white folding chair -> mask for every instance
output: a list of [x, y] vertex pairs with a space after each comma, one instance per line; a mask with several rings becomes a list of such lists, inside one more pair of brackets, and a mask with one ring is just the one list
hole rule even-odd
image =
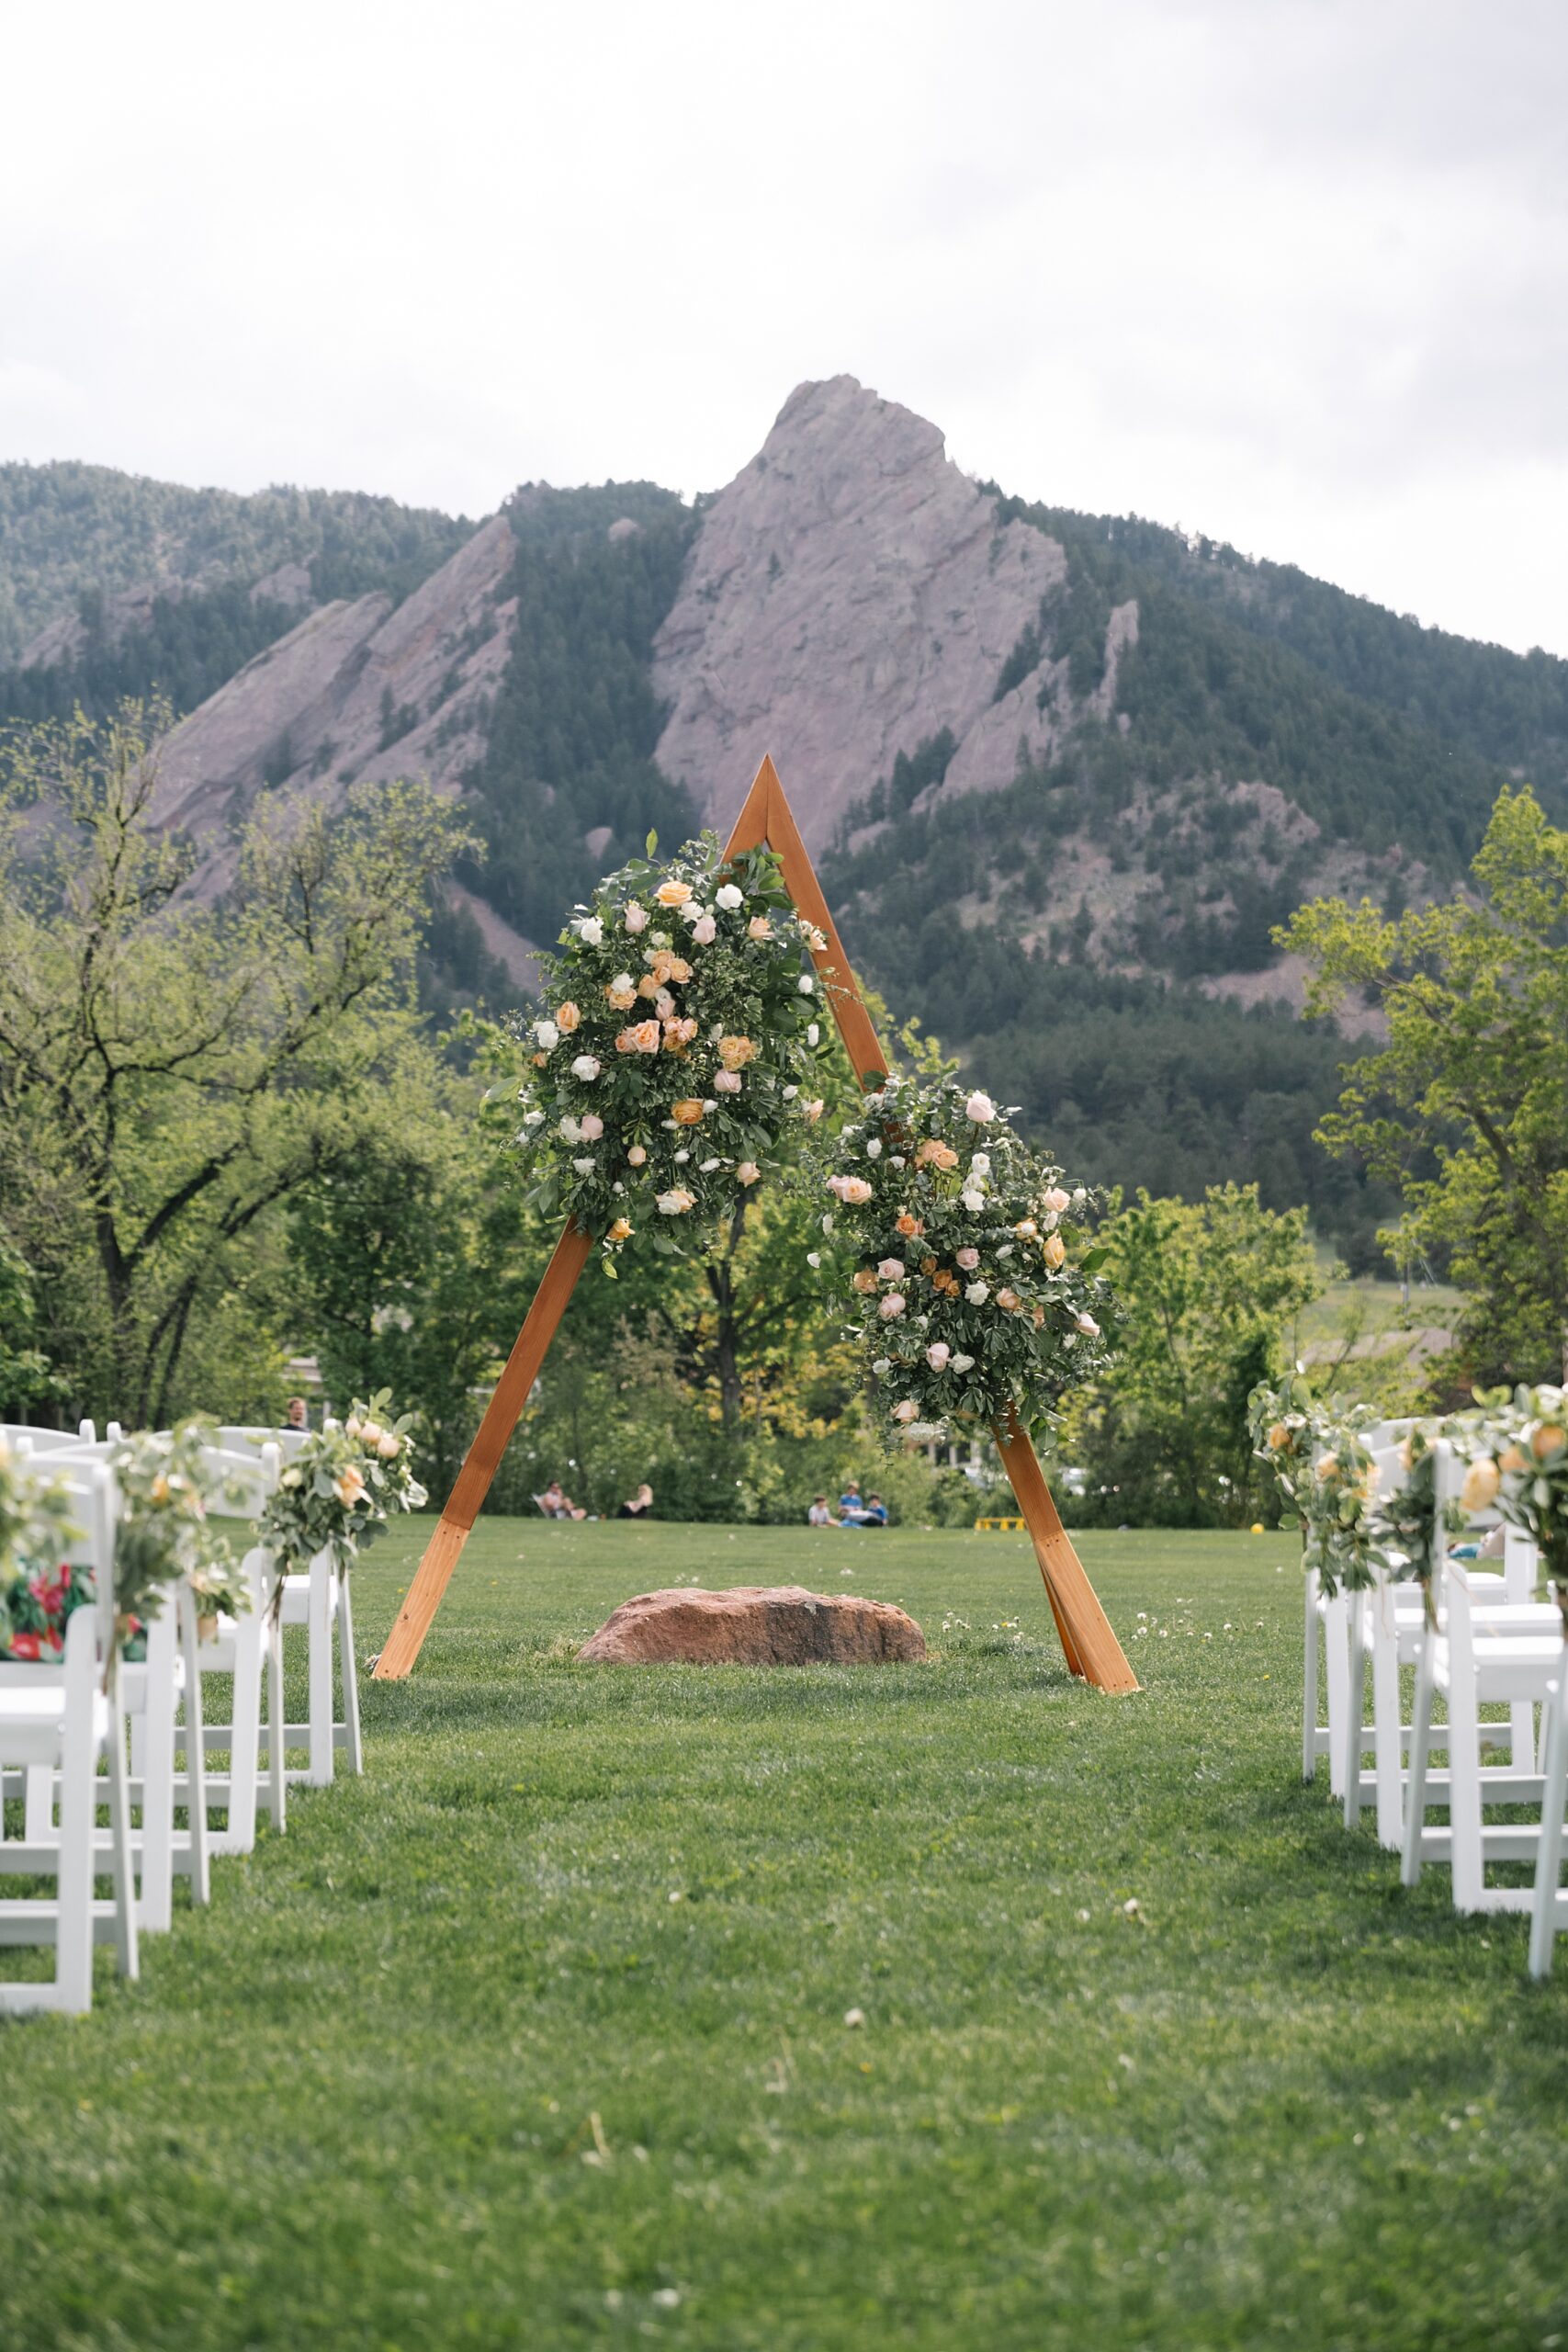
[[[59, 1818], [48, 1837], [6, 1838], [0, 1810], [0, 1873], [54, 1879], [55, 1894], [0, 1900], [0, 1942], [54, 1946], [54, 1973], [51, 1979], [0, 1983], [0, 2013], [51, 2009], [80, 2013], [91, 2007], [94, 1939], [115, 1939], [120, 1973], [134, 1979], [139, 1968], [125, 1752], [120, 1731], [119, 1661], [115, 1635], [113, 1487], [103, 1465], [77, 1462], [59, 1471], [81, 1536], [56, 1547], [65, 1561], [92, 1572], [96, 1599], [74, 1611], [67, 1624], [62, 1655], [48, 1661], [0, 1663], [0, 1798], [24, 1795], [42, 1774], [58, 1792]], [[111, 1900], [95, 1900], [100, 1761], [106, 1761]]]
[[1529, 1966], [1531, 1976], [1543, 1979], [1551, 1972], [1556, 1935], [1568, 1930], [1568, 1890], [1561, 1885], [1565, 1807], [1568, 1804], [1568, 1657], [1565, 1643], [1556, 1677], [1551, 1683], [1544, 1709], [1543, 1734], [1544, 1763], [1541, 1822], [1535, 1883], [1532, 1893]]
[[[308, 1719], [283, 1724], [282, 1745], [307, 1747], [308, 1765], [287, 1770], [285, 1780], [307, 1785], [329, 1785], [333, 1777], [336, 1751], [345, 1749], [349, 1770], [357, 1775], [364, 1770], [349, 1575], [339, 1575], [329, 1549], [314, 1555], [307, 1571], [284, 1577], [280, 1625], [306, 1629], [308, 1661]], [[343, 1718], [335, 1717], [333, 1634], [336, 1638], [344, 1702]], [[269, 1775], [282, 1750], [268, 1722], [265, 1740]]]
[[[285, 1713], [281, 1631], [270, 1617], [274, 1566], [267, 1548], [257, 1543], [247, 1549], [241, 1565], [251, 1589], [252, 1610], [236, 1617], [224, 1613], [197, 1648], [197, 1668], [202, 1679], [220, 1674], [232, 1678], [228, 1722], [209, 1720], [205, 1694], [202, 1708], [204, 1747], [229, 1752], [228, 1772], [205, 1774], [206, 1804], [226, 1809], [226, 1827], [209, 1833], [209, 1849], [213, 1855], [250, 1852], [254, 1847], [258, 1800], [266, 1803], [276, 1829], [286, 1826], [285, 1736], [268, 1739], [268, 1783], [265, 1800], [258, 1790], [264, 1657], [266, 1668], [267, 1724], [283, 1731]], [[281, 1448], [269, 1437], [255, 1449], [203, 1448], [204, 1466], [223, 1484], [223, 1513], [254, 1521], [258, 1519], [281, 1474]], [[188, 1750], [187, 1769], [176, 1781], [176, 1794], [190, 1795]]]
[[[1544, 1780], [1534, 1770], [1533, 1711], [1562, 1670], [1562, 1625], [1513, 1622], [1515, 1610], [1477, 1611], [1466, 1564], [1450, 1557], [1443, 1567], [1438, 1627], [1426, 1629], [1416, 1674], [1402, 1874], [1405, 1885], [1417, 1884], [1426, 1860], [1447, 1860], [1451, 1867], [1454, 1905], [1461, 1912], [1527, 1910], [1533, 1900], [1529, 1888], [1488, 1886], [1485, 1871], [1493, 1861], [1538, 1860], [1541, 1821], [1495, 1825], [1483, 1819], [1488, 1805], [1540, 1806]], [[1517, 1752], [1508, 1771], [1484, 1775], [1481, 1763], [1481, 1706], [1497, 1702], [1531, 1709], [1532, 1733], [1526, 1771]], [[1429, 1756], [1442, 1747], [1448, 1750], [1447, 1791], [1430, 1786]], [[1425, 1814], [1431, 1804], [1448, 1805], [1448, 1826], [1427, 1826]], [[1446, 1702], [1447, 1724], [1433, 1721], [1434, 1701]]]
[[[1342, 1778], [1346, 1826], [1355, 1826], [1364, 1804], [1375, 1800], [1378, 1840], [1392, 1851], [1403, 1849], [1404, 1773], [1413, 1732], [1402, 1718], [1401, 1668], [1418, 1664], [1427, 1628], [1425, 1598], [1419, 1586], [1381, 1571], [1373, 1587], [1358, 1596], [1350, 1612], [1346, 1761]], [[1551, 1621], [1533, 1599], [1536, 1567], [1535, 1546], [1518, 1530], [1508, 1529], [1501, 1572], [1471, 1571], [1472, 1605], [1491, 1630], [1540, 1631]], [[1477, 1735], [1482, 1747], [1506, 1749], [1509, 1762], [1484, 1774], [1487, 1782], [1506, 1773], [1534, 1773], [1533, 1710], [1516, 1705], [1508, 1724], [1482, 1723]], [[1438, 1510], [1458, 1497], [1463, 1471], [1446, 1441], [1434, 1446], [1434, 1472]], [[1396, 1445], [1373, 1450], [1381, 1495], [1395, 1494], [1404, 1476]], [[1427, 1764], [1427, 1804], [1440, 1803], [1449, 1777]], [[1371, 1654], [1372, 1706], [1367, 1717], [1365, 1661]], [[1370, 1736], [1374, 1769], [1363, 1770], [1363, 1753]], [[1448, 1744], [1441, 1733], [1427, 1747]]]

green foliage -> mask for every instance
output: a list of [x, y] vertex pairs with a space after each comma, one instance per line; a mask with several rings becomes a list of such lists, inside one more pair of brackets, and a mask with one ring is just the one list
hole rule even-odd
[[[623, 484], [594, 491], [555, 492], [540, 486], [520, 492], [507, 511], [519, 548], [505, 594], [517, 601], [510, 654], [491, 711], [486, 753], [471, 781], [489, 856], [468, 878], [513, 925], [536, 941], [556, 937], [562, 909], [587, 896], [601, 871], [626, 861], [650, 829], [677, 841], [695, 831], [695, 810], [683, 786], [663, 777], [652, 760], [663, 718], [648, 677], [653, 638], [673, 600], [694, 520], [675, 496], [646, 484]], [[607, 526], [622, 516], [638, 523], [638, 530], [612, 542]], [[601, 831], [605, 839], [597, 850], [586, 837]]]
[[1100, 1522], [1200, 1526], [1247, 1524], [1263, 1487], [1256, 1474], [1247, 1423], [1248, 1401], [1257, 1386], [1280, 1370], [1282, 1329], [1322, 1285], [1302, 1212], [1272, 1213], [1262, 1205], [1257, 1185], [1209, 1187], [1201, 1202], [1154, 1199], [1142, 1190], [1100, 1228], [1108, 1278], [1121, 1302], [1123, 1317], [1115, 1368], [1072, 1414], [1064, 1443], [1089, 1470], [1084, 1515]]
[[66, 1380], [52, 1368], [45, 1352], [34, 1343], [39, 1332], [33, 1271], [19, 1250], [0, 1227], [0, 1420], [18, 1420], [59, 1403], [67, 1392]]
[[[400, 597], [446, 560], [473, 532], [471, 522], [369, 495], [276, 486], [249, 496], [214, 489], [190, 489], [73, 461], [42, 465], [0, 464], [0, 663], [8, 663], [46, 623], [77, 611], [78, 600], [165, 578], [209, 586], [255, 582], [287, 562], [309, 566], [318, 602], [380, 588]], [[154, 669], [145, 680], [130, 677], [111, 691], [145, 692], [152, 682], [178, 698], [174, 679]], [[176, 634], [185, 627], [172, 605], [164, 623]], [[231, 603], [214, 609], [235, 620], [239, 608]], [[197, 626], [206, 631], [217, 621], [197, 616]], [[17, 716], [64, 715], [22, 709]]]
[[421, 786], [357, 787], [336, 820], [316, 808], [266, 809], [239, 842], [233, 896], [215, 910], [181, 896], [188, 854], [150, 822], [161, 715], [129, 706], [99, 728], [84, 719], [17, 736], [11, 746], [12, 787], [55, 824], [42, 858], [26, 857], [17, 824], [0, 827], [0, 1216], [13, 1245], [31, 1260], [51, 1351], [80, 1402], [139, 1426], [167, 1421], [178, 1403], [186, 1336], [208, 1305], [240, 1283], [268, 1218], [299, 1186], [355, 1159], [369, 1138], [416, 1124], [439, 1082], [432, 1053], [418, 1034], [410, 974], [423, 906], [459, 841], [450, 812]]
[[1323, 1121], [1321, 1140], [1402, 1192], [1405, 1215], [1382, 1238], [1398, 1263], [1428, 1254], [1468, 1295], [1458, 1335], [1458, 1354], [1469, 1378], [1541, 1377], [1568, 1363], [1568, 1134], [1562, 1109], [1568, 1093], [1568, 833], [1550, 823], [1530, 792], [1503, 792], [1472, 870], [1473, 894], [1388, 920], [1371, 904], [1324, 899], [1302, 910], [1281, 939], [1313, 967], [1312, 1006], [1328, 1012], [1350, 996], [1375, 1003], [1387, 1025], [1387, 1043], [1348, 1069], [1338, 1108]]
[[94, 718], [107, 718], [122, 699], [164, 695], [177, 711], [190, 711], [235, 674], [246, 662], [290, 628], [300, 616], [292, 606], [255, 596], [243, 584], [224, 583], [179, 595], [164, 594], [153, 599], [147, 623], [112, 632], [106, 627], [102, 596], [85, 594], [81, 603], [86, 642], [73, 658], [53, 663], [0, 670], [0, 721], [68, 720], [78, 707]]
[[211, 1425], [193, 1418], [170, 1431], [132, 1433], [110, 1454], [117, 1500], [114, 1561], [114, 1604], [118, 1619], [143, 1622], [156, 1612], [168, 1590], [182, 1578], [191, 1587], [200, 1615], [244, 1612], [252, 1606], [251, 1589], [235, 1559], [227, 1535], [214, 1524], [214, 1511], [223, 1499], [221, 1476], [209, 1465], [203, 1450], [214, 1441]]

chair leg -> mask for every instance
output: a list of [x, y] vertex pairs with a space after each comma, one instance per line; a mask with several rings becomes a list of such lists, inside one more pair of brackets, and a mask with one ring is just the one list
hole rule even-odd
[[210, 1902], [210, 1867], [206, 1786], [206, 1766], [199, 1634], [197, 1624], [194, 1599], [186, 1587], [180, 1598], [180, 1621], [186, 1664], [185, 1713], [186, 1779], [192, 1900], [202, 1906]]
[[143, 1933], [164, 1933], [172, 1927], [173, 1886], [175, 1632], [172, 1608], [166, 1607], [148, 1626], [144, 1716], [132, 1721], [133, 1736], [139, 1721], [141, 1758], [141, 1839], [139, 1917]]
[[[94, 1848], [96, 1804], [96, 1756], [91, 1721], [95, 1660], [89, 1645], [81, 1644], [87, 1654], [82, 1660], [68, 1659], [68, 1674], [75, 1668], [67, 1701], [65, 1738], [61, 1761], [56, 1931], [56, 2006], [68, 2012], [81, 2014], [90, 2010], [92, 1995]], [[110, 1741], [121, 1736], [118, 1712], [110, 1712]]]
[[1403, 1840], [1403, 1784], [1402, 1726], [1397, 1640], [1384, 1629], [1375, 1639], [1373, 1655], [1374, 1734], [1377, 1798], [1377, 1833], [1380, 1845], [1392, 1851], [1400, 1851]]
[[363, 1773], [363, 1757], [357, 1687], [357, 1677], [351, 1597], [351, 1576], [346, 1573], [340, 1577], [338, 1620], [340, 1666], [349, 1770], [357, 1776]]
[[1431, 1672], [1425, 1651], [1418, 1664], [1412, 1719], [1408, 1786], [1406, 1792], [1402, 1883], [1409, 1888], [1418, 1884], [1422, 1868], [1422, 1848], [1427, 1804], [1426, 1792], [1429, 1763], [1428, 1754], [1433, 1690]]
[[227, 1852], [248, 1853], [255, 1843], [262, 1671], [262, 1625], [254, 1614], [241, 1621], [236, 1634], [230, 1740], [230, 1781], [227, 1826], [220, 1842]]
[[1483, 1909], [1484, 1880], [1479, 1726], [1473, 1682], [1458, 1671], [1450, 1676], [1448, 1703], [1450, 1735], [1449, 1778], [1452, 1888], [1455, 1909], [1466, 1913]]
[[1343, 1798], [1346, 1731], [1349, 1690], [1348, 1641], [1348, 1605], [1343, 1591], [1327, 1602], [1324, 1622], [1327, 1705], [1329, 1734], [1330, 1796]]
[[1537, 1979], [1550, 1975], [1554, 1952], [1565, 1808], [1568, 1797], [1568, 1685], [1566, 1680], [1549, 1701], [1545, 1731], [1545, 1782], [1529, 1952], [1529, 1973]]
[[1319, 1633], [1317, 1611], [1318, 1587], [1315, 1571], [1303, 1576], [1304, 1607], [1303, 1726], [1303, 1780], [1309, 1782], [1314, 1780], [1317, 1756], [1316, 1738], [1318, 1705], [1318, 1649]]
[[287, 1827], [286, 1707], [281, 1627], [270, 1623], [267, 1632], [267, 1751], [269, 1810], [273, 1829], [280, 1835]]
[[1364, 1737], [1365, 1692], [1365, 1634], [1366, 1597], [1359, 1592], [1350, 1596], [1348, 1651], [1348, 1667], [1346, 1713], [1346, 1745], [1344, 1776], [1344, 1823], [1347, 1829], [1358, 1826], [1361, 1811], [1360, 1787]]
[[308, 1620], [309, 1758], [308, 1780], [310, 1785], [327, 1785], [333, 1781], [334, 1765], [333, 1622], [325, 1562], [320, 1557], [311, 1571]]
[[108, 1758], [108, 1786], [117, 1952], [120, 1975], [134, 1983], [139, 1977], [139, 1942], [135, 1876], [131, 1856], [126, 1736], [118, 1683], [118, 1657], [111, 1664]]

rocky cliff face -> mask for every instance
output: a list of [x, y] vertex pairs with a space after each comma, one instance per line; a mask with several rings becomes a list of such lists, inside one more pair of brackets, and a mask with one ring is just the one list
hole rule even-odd
[[502, 593], [514, 549], [510, 526], [499, 516], [485, 526], [400, 605], [380, 593], [323, 605], [248, 664], [175, 729], [164, 751], [156, 808], [161, 820], [191, 832], [209, 849], [200, 886], [220, 888], [229, 870], [222, 844], [233, 820], [265, 789], [330, 800], [358, 780], [419, 775], [450, 796], [483, 749], [489, 701], [508, 653], [510, 609]]
[[734, 809], [765, 752], [773, 753], [809, 845], [823, 847], [850, 807], [922, 741], [948, 729], [958, 742], [943, 791], [986, 790], [1012, 779], [1021, 741], [1032, 758], [1045, 753], [1060, 719], [1040, 702], [1045, 662], [997, 701], [1001, 671], [1066, 571], [1061, 547], [1025, 523], [997, 524], [996, 504], [946, 458], [942, 433], [914, 413], [841, 376], [792, 392], [760, 453], [716, 499], [696, 538], [678, 598], [655, 642], [654, 685], [670, 712], [656, 754], [666, 774], [685, 781], [705, 815], [720, 825]]

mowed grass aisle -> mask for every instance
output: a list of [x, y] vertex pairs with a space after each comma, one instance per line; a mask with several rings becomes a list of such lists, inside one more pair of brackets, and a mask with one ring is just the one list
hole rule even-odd
[[[1568, 2343], [1563, 2154], [1568, 2109], [1568, 1957], [1546, 1989], [1526, 1984], [1521, 1921], [1454, 1921], [1445, 1871], [1403, 1894], [1394, 1864], [1297, 1779], [1301, 1587], [1287, 1538], [1104, 1535], [1081, 1547], [1147, 1690], [1105, 1702], [1066, 1679], [1030, 1555], [1011, 1537], [575, 1526], [483, 1522], [412, 1682], [365, 1686], [367, 1774], [296, 1802], [288, 1837], [216, 1868], [214, 1906], [147, 1946], [138, 1989], [102, 1978], [95, 2015], [0, 2029], [0, 2344], [32, 2347], [489, 2346], [876, 2347], [1506, 2347]], [[941, 1656], [925, 1668], [785, 1671], [576, 1668], [570, 1645], [632, 1591], [677, 1581], [797, 1580], [903, 1600]], [[387, 1626], [429, 1522], [415, 1522], [355, 1572], [363, 1652]]]

